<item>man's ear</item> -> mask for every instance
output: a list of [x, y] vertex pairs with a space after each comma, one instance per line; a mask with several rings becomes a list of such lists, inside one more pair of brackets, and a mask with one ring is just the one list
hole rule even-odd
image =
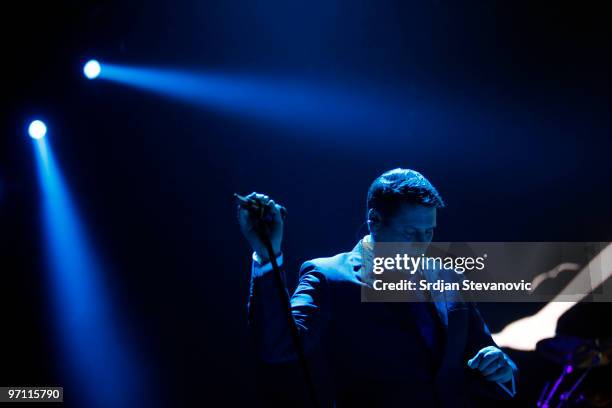
[[374, 233], [378, 231], [379, 231], [382, 226], [382, 217], [378, 211], [372, 208], [368, 212], [368, 220], [367, 222], [370, 233]]

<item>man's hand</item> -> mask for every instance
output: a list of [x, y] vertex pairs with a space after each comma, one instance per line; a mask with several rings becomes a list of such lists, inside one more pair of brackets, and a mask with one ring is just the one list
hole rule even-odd
[[479, 370], [488, 382], [489, 381], [501, 383], [505, 383], [511, 380], [513, 375], [513, 363], [501, 350], [493, 346], [489, 346], [484, 348], [483, 348], [471, 359], [467, 363], [469, 368]]
[[[253, 192], [246, 197], [249, 198], [256, 198], [264, 202], [269, 208], [270, 221], [266, 221], [267, 228], [275, 256], [281, 253], [281, 244], [283, 232], [283, 221], [280, 210], [280, 206], [278, 205], [266, 195]], [[243, 234], [263, 263], [269, 262], [269, 257], [268, 252], [256, 229], [256, 223], [259, 221], [247, 210], [238, 206], [238, 220]]]

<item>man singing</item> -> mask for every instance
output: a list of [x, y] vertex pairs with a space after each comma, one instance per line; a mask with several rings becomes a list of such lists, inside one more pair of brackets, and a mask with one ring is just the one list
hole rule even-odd
[[[370, 285], [362, 273], [368, 249], [380, 242], [431, 243], [436, 223], [437, 209], [445, 206], [442, 199], [432, 184], [418, 172], [406, 169], [394, 169], [383, 174], [370, 185], [367, 197], [367, 222], [370, 234], [366, 236], [349, 252], [305, 262], [301, 267], [299, 283], [291, 299], [291, 310], [307, 356], [325, 360], [332, 386], [335, 407], [373, 406], [378, 407], [473, 407], [484, 401], [514, 397], [517, 368], [510, 358], [496, 346], [485, 323], [474, 304], [460, 301], [384, 303], [360, 301], [362, 290]], [[262, 360], [271, 363], [295, 361], [297, 357], [292, 340], [286, 309], [276, 288], [268, 251], [255, 229], [255, 215], [239, 206], [238, 216], [242, 232], [254, 250], [249, 305], [249, 320]], [[279, 205], [264, 195], [252, 193], [249, 197], [258, 199], [268, 206], [271, 217], [268, 228], [277, 263], [282, 269], [283, 259], [281, 249], [283, 222]]]

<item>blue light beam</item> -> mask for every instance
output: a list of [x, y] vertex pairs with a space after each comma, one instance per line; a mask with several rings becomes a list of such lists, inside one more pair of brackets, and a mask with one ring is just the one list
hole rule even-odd
[[300, 129], [305, 128], [320, 131], [341, 131], [352, 135], [365, 133], [370, 136], [379, 136], [383, 134], [396, 134], [407, 126], [419, 107], [414, 102], [411, 107], [404, 98], [399, 98], [399, 94], [386, 92], [384, 96], [379, 92], [357, 92], [351, 87], [280, 78], [271, 79], [263, 76], [245, 75], [229, 75], [209, 73], [198, 73], [166, 69], [158, 69], [124, 66], [104, 63], [104, 69], [99, 78], [158, 93], [214, 110], [239, 114], [251, 118]]
[[58, 361], [68, 384], [63, 384], [76, 406], [99, 407], [128, 407], [151, 406], [145, 403], [147, 394], [143, 389], [143, 374], [133, 347], [129, 345], [129, 339], [119, 319], [120, 313], [113, 309], [108, 286], [104, 279], [101, 262], [94, 252], [81, 223], [60, 171], [55, 161], [46, 138], [40, 138], [34, 144], [42, 202], [43, 236], [46, 249], [52, 321], [59, 350]]

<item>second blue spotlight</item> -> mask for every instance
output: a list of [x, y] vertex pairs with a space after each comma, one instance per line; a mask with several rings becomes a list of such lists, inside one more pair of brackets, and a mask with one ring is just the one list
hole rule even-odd
[[46, 134], [47, 132], [47, 128], [44, 122], [40, 120], [35, 120], [30, 123], [30, 124], [28, 128], [28, 132], [31, 138], [35, 139], [39, 139], [43, 138]]
[[102, 69], [100, 64], [97, 60], [93, 59], [95, 60], [90, 60], [84, 65], [83, 70], [84, 75], [89, 79], [93, 79], [97, 78], [100, 74]]

